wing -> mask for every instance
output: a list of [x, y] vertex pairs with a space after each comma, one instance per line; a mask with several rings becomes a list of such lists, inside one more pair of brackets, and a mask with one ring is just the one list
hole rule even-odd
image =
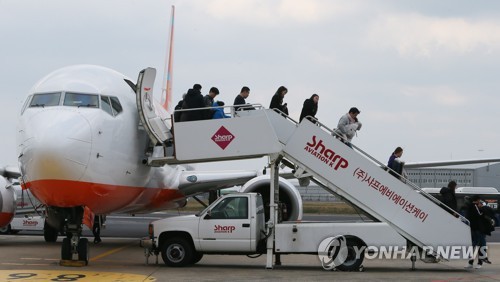
[[192, 195], [213, 190], [217, 190], [232, 187], [238, 185], [242, 185], [258, 175], [257, 171], [182, 171], [179, 183], [179, 190], [186, 195]]
[[6, 166], [4, 167], [0, 167], [0, 176], [1, 176], [12, 179], [13, 178], [17, 178], [21, 176], [21, 174], [19, 168], [14, 166]]

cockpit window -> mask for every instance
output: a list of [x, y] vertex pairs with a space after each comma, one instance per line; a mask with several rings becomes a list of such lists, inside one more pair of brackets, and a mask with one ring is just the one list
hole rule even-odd
[[98, 108], [99, 106], [99, 99], [98, 95], [89, 94], [73, 93], [68, 93], [68, 91], [65, 95], [64, 101], [63, 105], [66, 106], [87, 107], [94, 108]]
[[42, 107], [55, 106], [59, 105], [61, 94], [62, 93], [45, 93], [41, 94], [34, 94], [29, 107]]
[[103, 110], [112, 116], [113, 116], [113, 112], [111, 107], [111, 103], [108, 96], [102, 96], [101, 94], [101, 109]]
[[111, 103], [113, 110], [114, 115], [116, 116], [117, 115], [123, 111], [123, 109], [117, 97], [110, 97]]

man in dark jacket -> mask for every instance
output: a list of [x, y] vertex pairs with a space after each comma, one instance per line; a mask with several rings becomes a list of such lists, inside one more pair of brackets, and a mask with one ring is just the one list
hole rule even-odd
[[454, 181], [450, 181], [447, 187], [443, 187], [440, 191], [440, 193], [442, 197], [442, 202], [453, 210], [457, 212], [457, 202], [455, 192], [456, 186], [457, 188], [457, 183]]
[[[205, 108], [205, 106], [202, 94], [201, 93], [201, 85], [195, 84], [192, 89], [189, 89], [184, 98], [183, 109]], [[180, 119], [181, 122], [188, 121], [203, 120], [205, 117], [205, 110], [196, 110], [194, 111], [186, 111], [182, 112]]]
[[214, 103], [214, 99], [218, 94], [219, 96], [219, 90], [215, 87], [211, 87], [209, 94], [208, 94], [204, 97], [204, 101], [205, 107], [211, 108], [205, 111], [206, 117], [204, 118], [208, 119], [212, 119], [214, 112], [215, 114], [215, 109], [212, 109]]
[[235, 98], [233, 105], [234, 105], [234, 109], [235, 111], [242, 110], [253, 110], [256, 109], [252, 106], [247, 104], [245, 100], [249, 96], [250, 92], [250, 91], [249, 87], [245, 86], [243, 86], [240, 92]]
[[[484, 246], [486, 246], [485, 232], [486, 228], [485, 223], [483, 212], [481, 211], [482, 207], [481, 201], [479, 195], [475, 195], [471, 197], [471, 203], [467, 209], [467, 216], [466, 216], [470, 223], [470, 227], [472, 240], [472, 246], [480, 248], [478, 254], [478, 263], [476, 268], [481, 268], [483, 261], [486, 257], [486, 251]], [[473, 266], [474, 258], [471, 258], [468, 263], [467, 268], [472, 268]]]

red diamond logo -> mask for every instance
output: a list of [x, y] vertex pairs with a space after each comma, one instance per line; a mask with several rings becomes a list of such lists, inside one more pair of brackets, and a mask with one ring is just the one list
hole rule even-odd
[[222, 125], [212, 137], [211, 139], [223, 150], [234, 140], [235, 136], [231, 133], [223, 126]]

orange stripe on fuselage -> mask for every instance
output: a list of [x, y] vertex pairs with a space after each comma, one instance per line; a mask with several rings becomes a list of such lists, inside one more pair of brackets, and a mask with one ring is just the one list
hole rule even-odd
[[165, 209], [177, 205], [173, 202], [180, 199], [185, 196], [176, 189], [135, 187], [105, 184], [64, 180], [35, 180], [37, 181], [27, 182], [26, 186], [32, 193], [36, 197], [43, 203], [49, 206], [60, 207], [88, 206], [95, 214], [104, 214], [126, 210], [133, 206], [134, 212]]

